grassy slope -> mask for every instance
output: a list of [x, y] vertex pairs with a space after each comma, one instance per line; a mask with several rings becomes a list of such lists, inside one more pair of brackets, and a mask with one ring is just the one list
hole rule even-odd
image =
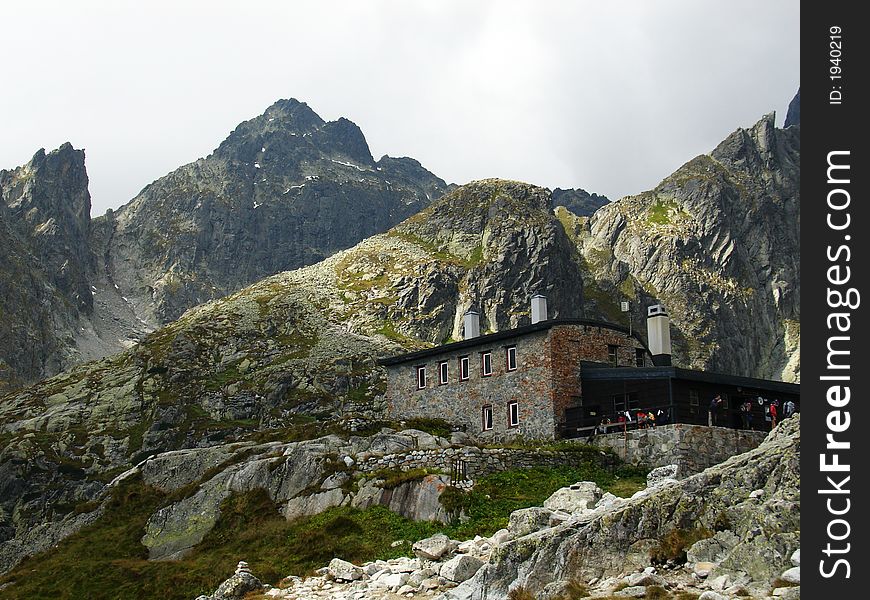
[[[166, 496], [133, 479], [119, 487], [103, 519], [60, 543], [53, 551], [28, 559], [0, 580], [0, 585], [11, 584], [0, 591], [2, 599], [81, 599], [150, 598], [188, 600], [202, 593], [210, 593], [233, 572], [237, 560], [248, 560], [254, 573], [266, 582], [274, 584], [284, 575], [309, 573], [337, 556], [357, 563], [409, 554], [411, 542], [442, 531], [455, 538], [466, 539], [478, 534], [489, 535], [506, 524], [511, 510], [541, 504], [554, 490], [579, 480], [594, 480], [607, 491], [627, 496], [644, 486], [643, 472], [627, 467], [612, 473], [592, 460], [582, 467], [536, 468], [499, 473], [480, 480], [474, 491], [463, 500], [469, 521], [450, 525], [412, 522], [378, 506], [364, 511], [347, 507], [335, 508], [313, 517], [286, 522], [263, 490], [232, 497], [222, 505], [220, 522], [189, 556], [179, 561], [148, 562], [146, 550], [139, 542], [149, 515], [168, 501]], [[396, 540], [407, 540], [404, 545], [390, 546]]]

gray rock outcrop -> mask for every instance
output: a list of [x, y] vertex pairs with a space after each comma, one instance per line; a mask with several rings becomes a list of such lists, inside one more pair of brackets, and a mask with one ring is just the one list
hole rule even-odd
[[800, 88], [789, 104], [784, 124], [784, 128], [787, 128], [791, 126], [800, 124]]
[[639, 314], [646, 306], [662, 301], [671, 316], [675, 361], [679, 364], [714, 371], [799, 382], [800, 285], [799, 250], [800, 216], [800, 128], [776, 129], [772, 112], [749, 128], [736, 130], [709, 154], [694, 158], [660, 183], [655, 189], [607, 204], [586, 221], [564, 213], [559, 216], [582, 252], [587, 311], [624, 323], [625, 319], [618, 306], [621, 300], [630, 301], [635, 308], [634, 318], [642, 322], [646, 314]]
[[[703, 565], [709, 577], [731, 574], [767, 589], [768, 583], [788, 569], [800, 538], [800, 473], [799, 466], [800, 428], [799, 419], [790, 419], [779, 425], [758, 448], [673, 484], [657, 487], [614, 508], [599, 510], [583, 519], [569, 521], [505, 542], [493, 550], [489, 563], [483, 566], [474, 577], [449, 593], [449, 597], [481, 600], [505, 598], [509, 589], [520, 586], [534, 594], [555, 581], [577, 578], [586, 581], [615, 576], [648, 565], [656, 556], [662, 540], [695, 532], [702, 536], [723, 536], [715, 550], [708, 544], [704, 553], [695, 544], [690, 551], [692, 558], [710, 557], [708, 563], [695, 563], [695, 570]], [[765, 500], [750, 497], [750, 492], [760, 485], [766, 490]]]
[[0, 273], [4, 282], [0, 305], [0, 392], [52, 375], [81, 362], [114, 354], [134, 344], [151, 330], [177, 318], [188, 308], [220, 297], [270, 275], [318, 261], [373, 234], [383, 232], [441, 196], [451, 187], [410, 158], [383, 157], [375, 162], [360, 129], [346, 118], [326, 123], [305, 104], [292, 99], [278, 101], [258, 117], [240, 124], [211, 155], [178, 169], [147, 186], [125, 206], [92, 219], [84, 152], [66, 144], [47, 154], [40, 149], [29, 163], [12, 171], [0, 170]]
[[450, 521], [449, 516], [439, 500], [440, 495], [450, 482], [449, 476], [441, 475], [428, 475], [417, 481], [408, 482], [386, 490], [375, 480], [367, 482], [354, 497], [351, 502], [352, 506], [363, 509], [377, 505], [385, 506], [394, 512], [413, 520], [445, 523]]
[[412, 159], [387, 157], [375, 162], [360, 128], [345, 118], [326, 123], [305, 103], [293, 99], [277, 101], [261, 115], [238, 125], [211, 155], [176, 170], [149, 185], [110, 218], [111, 235], [103, 252], [108, 257], [106, 268], [145, 321], [161, 324], [176, 319], [188, 308], [222, 296], [272, 274], [312, 264], [367, 237], [382, 232], [421, 209], [447, 191], [447, 185]]
[[544, 508], [549, 509], [554, 511], [559, 510], [571, 513], [583, 511], [590, 509], [601, 499], [603, 492], [594, 482], [583, 481], [585, 482], [578, 482], [567, 487], [562, 488], [553, 493], [543, 504]]
[[0, 169], [0, 278], [3, 282], [0, 294], [0, 391], [55, 373], [68, 364], [68, 359], [75, 350], [74, 340], [79, 321], [88, 317], [94, 309], [91, 285], [97, 259], [89, 247], [91, 206], [83, 152], [67, 143], [47, 154], [41, 148], [26, 165], [10, 171]]

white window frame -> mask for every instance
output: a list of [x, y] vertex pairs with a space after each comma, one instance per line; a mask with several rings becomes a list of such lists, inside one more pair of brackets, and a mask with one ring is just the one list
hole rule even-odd
[[519, 426], [519, 408], [518, 401], [512, 401], [508, 403], [508, 426], [512, 428]]
[[427, 387], [427, 382], [426, 369], [425, 365], [420, 365], [415, 367], [416, 386], [419, 391]]
[[[506, 347], [506, 371], [512, 371], [517, 370], [518, 366], [517, 353], [517, 349], [515, 345]], [[513, 365], [511, 365], [511, 357], [513, 357]]]
[[468, 355], [459, 357], [459, 381], [465, 381], [469, 380], [470, 376], [470, 358]]
[[444, 385], [449, 383], [449, 366], [448, 361], [440, 361], [438, 367], [439, 381], [439, 385]]
[[[481, 353], [481, 376], [486, 377], [493, 375], [492, 353], [491, 351], [485, 351]], [[489, 368], [487, 372], [487, 361]]]
[[482, 408], [482, 421], [483, 431], [489, 431], [494, 428], [493, 411], [492, 405], [484, 405]]

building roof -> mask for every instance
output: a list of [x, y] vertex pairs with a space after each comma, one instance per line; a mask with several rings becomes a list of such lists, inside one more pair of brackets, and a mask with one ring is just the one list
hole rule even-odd
[[645, 367], [614, 367], [591, 362], [582, 362], [582, 379], [587, 380], [634, 380], [673, 379], [763, 389], [781, 393], [800, 394], [800, 384], [754, 378], [682, 368], [671, 366]]
[[582, 319], [558, 318], [544, 321], [538, 323], [502, 331], [452, 343], [441, 345], [431, 348], [386, 358], [378, 360], [379, 364], [389, 366], [415, 361], [450, 352], [487, 345], [503, 340], [548, 330], [553, 327], [563, 325], [581, 325], [593, 327], [601, 327], [621, 332], [634, 338], [648, 351], [647, 346], [634, 330], [629, 334], [629, 328], [602, 321]]

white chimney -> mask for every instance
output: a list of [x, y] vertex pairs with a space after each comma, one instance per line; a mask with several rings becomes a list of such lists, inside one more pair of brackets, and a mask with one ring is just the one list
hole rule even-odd
[[469, 339], [481, 336], [480, 335], [480, 324], [479, 313], [472, 309], [471, 309], [464, 314], [464, 334], [463, 339]]
[[662, 304], [658, 304], [648, 307], [647, 325], [649, 350], [652, 356], [653, 364], [657, 366], [671, 366], [671, 342], [669, 326], [669, 318]]
[[545, 296], [541, 294], [535, 294], [531, 300], [531, 323], [534, 324], [548, 319], [547, 308], [547, 300]]

